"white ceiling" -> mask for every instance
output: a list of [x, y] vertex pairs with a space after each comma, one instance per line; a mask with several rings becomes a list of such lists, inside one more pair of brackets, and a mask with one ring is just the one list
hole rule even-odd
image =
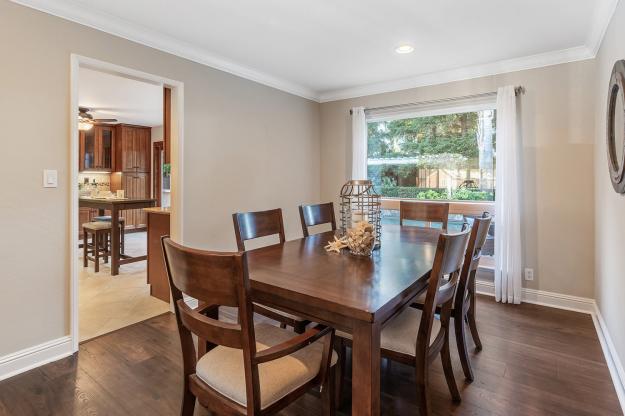
[[89, 113], [96, 118], [116, 118], [121, 123], [133, 124], [152, 127], [163, 125], [163, 90], [161, 86], [139, 81], [85, 68], [79, 68], [79, 106], [87, 107], [93, 110]]
[[[305, 97], [325, 101], [445, 82], [590, 58], [594, 57], [618, 0], [318, 0], [314, 1], [292, 0], [177, 0], [175, 4], [167, 0], [13, 0], [20, 3], [75, 21]], [[415, 53], [399, 56], [393, 50], [402, 43], [414, 45]]]

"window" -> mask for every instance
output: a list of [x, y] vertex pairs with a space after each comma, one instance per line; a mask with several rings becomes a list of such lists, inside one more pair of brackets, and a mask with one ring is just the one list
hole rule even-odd
[[407, 199], [476, 201], [495, 201], [495, 150], [496, 146], [495, 127], [495, 109], [482, 107], [478, 110], [429, 115], [423, 114], [401, 115], [395, 118], [387, 116], [376, 119], [368, 116], [367, 128], [368, 132], [367, 167], [368, 178], [373, 181], [378, 191], [383, 197]]

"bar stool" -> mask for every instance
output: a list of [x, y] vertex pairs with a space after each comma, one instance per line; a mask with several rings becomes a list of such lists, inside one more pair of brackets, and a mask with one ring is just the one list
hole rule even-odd
[[[83, 246], [83, 267], [88, 267], [88, 261], [90, 260], [94, 262], [94, 267], [95, 273], [99, 273], [99, 261], [100, 257], [103, 257], [104, 263], [108, 263], [108, 258], [111, 254], [109, 247], [109, 239], [111, 232], [111, 224], [106, 222], [91, 222], [82, 224], [84, 237]], [[92, 242], [89, 244], [89, 234], [92, 238]], [[89, 256], [90, 253], [94, 256]]]
[[[121, 254], [125, 254], [125, 218], [121, 217], [119, 218], [120, 232], [120, 250]], [[112, 223], [112, 217], [109, 215], [105, 215], [101, 216], [92, 217], [94, 222], [107, 222]]]

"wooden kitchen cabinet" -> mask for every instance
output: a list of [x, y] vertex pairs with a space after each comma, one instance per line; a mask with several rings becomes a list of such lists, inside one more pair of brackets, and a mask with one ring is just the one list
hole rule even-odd
[[115, 127], [108, 125], [95, 125], [90, 130], [80, 131], [79, 138], [79, 171], [101, 171], [110, 172], [114, 170], [115, 132]]
[[121, 124], [116, 126], [116, 135], [117, 139], [116, 154], [116, 171], [120, 172], [149, 173], [151, 169], [150, 163], [151, 157], [151, 128], [147, 127], [125, 125]]
[[[141, 199], [150, 198], [150, 173], [138, 172], [140, 173], [131, 173], [124, 172], [112, 174], [111, 187], [111, 191], [115, 192], [119, 189], [123, 189], [125, 193], [125, 197], [130, 199], [137, 198]], [[124, 210], [121, 215], [125, 218], [126, 229], [142, 229], [147, 227], [147, 217], [145, 212], [139, 208], [135, 210]]]

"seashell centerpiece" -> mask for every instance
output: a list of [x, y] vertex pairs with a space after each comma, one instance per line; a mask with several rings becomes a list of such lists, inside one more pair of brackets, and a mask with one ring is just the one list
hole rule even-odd
[[353, 228], [347, 230], [347, 232], [344, 238], [345, 243], [349, 249], [351, 254], [362, 256], [371, 256], [373, 250], [376, 244], [376, 231], [373, 225], [366, 221], [358, 221]]

